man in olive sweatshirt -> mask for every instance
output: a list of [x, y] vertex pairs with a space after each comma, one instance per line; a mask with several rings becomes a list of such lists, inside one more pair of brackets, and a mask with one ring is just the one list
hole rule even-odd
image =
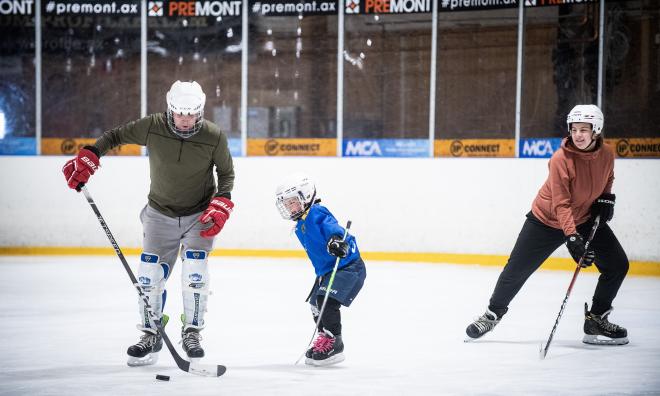
[[[176, 81], [167, 94], [167, 112], [154, 114], [107, 131], [92, 145], [82, 148], [77, 156], [66, 163], [63, 170], [68, 186], [73, 189], [85, 184], [100, 166], [99, 158], [113, 148], [123, 144], [137, 144], [148, 148], [151, 181], [148, 203], [140, 214], [144, 235], [143, 247], [138, 272], [138, 282], [147, 296], [155, 316], [162, 318], [166, 295], [165, 285], [179, 254], [182, 261], [182, 289], [184, 313], [182, 317], [182, 345], [188, 356], [195, 359], [203, 357], [204, 351], [200, 344], [209, 290], [208, 256], [213, 247], [214, 237], [220, 232], [232, 211], [234, 205], [231, 200], [234, 178], [233, 162], [228, 146], [227, 136], [214, 124], [203, 117], [206, 96], [197, 82]], [[162, 336], [150, 320], [144, 302], [139, 298], [139, 311], [141, 320], [137, 327], [143, 332], [138, 343], [128, 347], [128, 366], [140, 366], [156, 363], [162, 344]], [[214, 167], [217, 177], [217, 186], [213, 173]], [[165, 315], [163, 325], [169, 318]]]

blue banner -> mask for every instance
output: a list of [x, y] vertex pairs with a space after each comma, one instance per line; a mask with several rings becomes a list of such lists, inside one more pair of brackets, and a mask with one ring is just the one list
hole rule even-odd
[[342, 152], [344, 157], [429, 157], [429, 139], [345, 139], [342, 144]]
[[519, 151], [519, 158], [550, 158], [554, 152], [558, 150], [561, 144], [561, 138], [523, 138], [520, 140]]
[[36, 155], [36, 138], [32, 137], [14, 137], [8, 136], [0, 140], [0, 155]]
[[228, 138], [228, 144], [230, 152], [233, 158], [234, 157], [238, 157], [242, 156], [242, 140], [239, 138]]

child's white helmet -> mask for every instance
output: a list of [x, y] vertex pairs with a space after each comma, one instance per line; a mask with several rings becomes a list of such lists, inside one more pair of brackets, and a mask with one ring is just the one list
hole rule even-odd
[[285, 178], [281, 184], [276, 188], [276, 206], [284, 220], [297, 220], [307, 211], [314, 201], [316, 196], [316, 189], [313, 180], [303, 173], [295, 173]]
[[592, 130], [596, 135], [600, 135], [602, 131], [604, 123], [604, 117], [602, 111], [595, 105], [590, 104], [588, 105], [576, 105], [569, 113], [567, 117], [567, 126], [570, 135], [571, 124], [577, 122], [588, 123], [592, 125]]
[[[201, 129], [203, 118], [205, 101], [206, 97], [200, 85], [196, 81], [188, 82], [183, 82], [177, 80], [171, 87], [166, 96], [167, 106], [167, 123], [173, 132], [183, 138], [188, 138], [197, 133]], [[173, 117], [173, 113], [187, 115], [197, 115], [194, 126], [189, 130], [180, 130], [175, 125]]]

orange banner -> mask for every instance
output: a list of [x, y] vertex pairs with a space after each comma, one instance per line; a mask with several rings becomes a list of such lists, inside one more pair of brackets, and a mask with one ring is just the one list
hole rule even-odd
[[439, 157], [515, 157], [515, 139], [440, 139], [434, 141], [434, 156]]
[[614, 148], [618, 157], [623, 158], [637, 158], [641, 157], [650, 158], [660, 158], [660, 138], [608, 138], [604, 140]]
[[337, 156], [337, 146], [336, 139], [277, 138], [279, 139], [247, 139], [247, 155], [250, 156]]
[[[41, 141], [41, 153], [44, 155], [75, 155], [84, 145], [91, 145], [98, 139], [94, 138], [43, 138]], [[131, 145], [118, 146], [104, 155], [141, 155], [141, 147], [138, 145]]]

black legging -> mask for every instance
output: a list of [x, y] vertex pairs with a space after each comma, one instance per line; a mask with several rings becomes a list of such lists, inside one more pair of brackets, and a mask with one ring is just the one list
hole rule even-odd
[[[500, 317], [507, 312], [509, 304], [519, 291], [527, 280], [555, 250], [565, 242], [565, 237], [562, 230], [549, 227], [538, 220], [529, 212], [508, 261], [499, 277], [490, 300], [489, 309]], [[629, 267], [628, 259], [622, 247], [607, 223], [601, 223], [590, 245], [595, 253], [595, 265], [601, 273], [593, 296], [591, 312], [595, 314], [601, 314], [609, 310], [626, 275]], [[577, 227], [578, 232], [586, 239], [593, 224], [591, 220]]]
[[[341, 305], [338, 301], [330, 297], [329, 297], [320, 322], [318, 329], [320, 333], [324, 329], [329, 330], [334, 336], [341, 335], [341, 330], [342, 330], [340, 309]], [[316, 305], [319, 310], [321, 309], [325, 296], [319, 295], [316, 300]], [[314, 316], [315, 323], [319, 316]]]

